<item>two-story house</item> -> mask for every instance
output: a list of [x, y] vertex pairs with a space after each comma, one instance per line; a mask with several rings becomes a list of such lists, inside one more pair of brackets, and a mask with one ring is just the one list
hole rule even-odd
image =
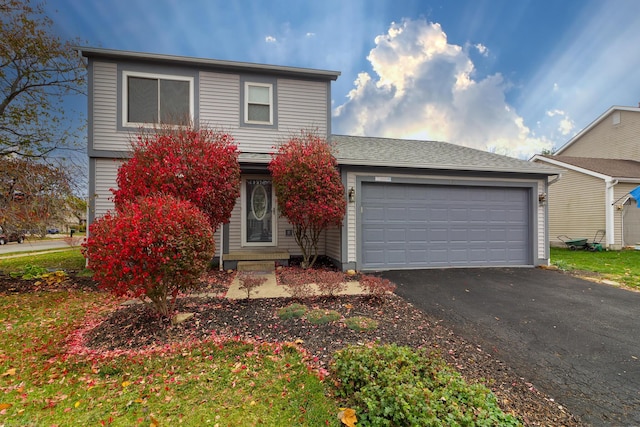
[[113, 208], [110, 189], [115, 187], [117, 168], [128, 157], [130, 141], [141, 128], [150, 128], [185, 115], [194, 122], [222, 129], [232, 134], [239, 146], [242, 177], [241, 195], [236, 204], [229, 223], [216, 232], [217, 258], [221, 257], [226, 267], [233, 267], [238, 260], [285, 259], [299, 254], [290, 223], [280, 216], [267, 167], [275, 145], [303, 129], [315, 129], [332, 143], [343, 181], [348, 209], [342, 227], [325, 230], [319, 250], [343, 269], [369, 270], [463, 266], [530, 266], [548, 263], [547, 210], [541, 195], [546, 194], [549, 178], [560, 172], [555, 168], [442, 142], [331, 135], [331, 84], [341, 73], [332, 71], [79, 47], [80, 54], [88, 59], [88, 131], [90, 222]]
[[575, 238], [593, 238], [599, 229], [605, 231], [605, 246], [615, 249], [638, 245], [640, 241], [640, 210], [636, 201], [628, 192], [640, 185], [640, 108], [615, 106], [609, 109], [576, 135], [552, 155], [535, 155], [531, 161], [563, 169], [561, 178], [549, 187], [549, 231], [551, 244], [562, 245], [558, 236], [566, 235]]

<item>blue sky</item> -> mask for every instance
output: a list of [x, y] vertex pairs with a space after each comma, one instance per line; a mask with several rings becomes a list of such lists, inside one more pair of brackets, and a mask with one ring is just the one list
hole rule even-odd
[[524, 158], [546, 148], [559, 147], [613, 105], [638, 106], [640, 98], [640, 0], [463, 0], [415, 1], [335, 0], [313, 1], [293, 0], [257, 1], [209, 0], [49, 0], [45, 5], [60, 37], [81, 39], [86, 46], [335, 70], [343, 72], [332, 87], [333, 133], [445, 141]]

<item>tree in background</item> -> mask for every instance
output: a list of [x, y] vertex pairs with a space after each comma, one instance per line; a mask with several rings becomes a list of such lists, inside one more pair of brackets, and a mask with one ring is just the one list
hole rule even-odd
[[168, 127], [140, 135], [134, 143], [132, 157], [119, 168], [117, 176], [118, 189], [113, 190], [115, 204], [117, 208], [124, 203], [134, 201], [138, 198], [161, 194], [168, 194], [184, 200], [188, 200], [204, 212], [214, 230], [221, 224], [228, 222], [233, 208], [239, 195], [240, 179], [240, 171], [237, 147], [229, 134], [204, 128], [195, 130], [192, 126], [174, 128]]
[[71, 180], [65, 168], [51, 165], [35, 159], [24, 158], [0, 157], [0, 226], [7, 231], [31, 230], [44, 235], [48, 226], [65, 222], [68, 210], [67, 200], [73, 196]]
[[303, 260], [302, 266], [306, 268], [313, 266], [318, 256], [318, 242], [322, 231], [331, 226], [339, 227], [345, 214], [346, 204], [344, 189], [337, 167], [337, 163], [326, 140], [310, 131], [302, 131], [279, 147], [272, 157], [269, 168], [273, 178], [273, 183], [278, 200], [280, 213], [293, 225], [295, 239], [302, 252]]
[[82, 93], [84, 82], [84, 66], [68, 41], [63, 41], [52, 32], [52, 20], [45, 15], [41, 4], [33, 6], [28, 0], [0, 0], [0, 157], [11, 155], [25, 157], [44, 157], [55, 150], [79, 148], [74, 146], [75, 133], [62, 102], [65, 95]]
[[94, 278], [102, 288], [116, 295], [139, 299], [165, 318], [173, 313], [177, 294], [196, 288], [214, 253], [214, 233], [206, 215], [191, 203], [168, 195], [156, 195], [152, 197], [138, 199], [134, 202], [122, 202], [116, 212], [106, 214], [91, 225], [88, 241], [83, 245], [86, 249], [85, 255], [89, 261], [88, 267], [94, 271]]

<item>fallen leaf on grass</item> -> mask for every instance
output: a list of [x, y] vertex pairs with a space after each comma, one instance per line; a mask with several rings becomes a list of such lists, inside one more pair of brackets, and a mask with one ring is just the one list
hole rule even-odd
[[9, 369], [4, 373], [1, 375], [0, 375], [1, 377], [14, 376], [16, 373], [16, 369], [14, 368], [10, 368], [12, 369]]
[[8, 409], [12, 407], [12, 404], [8, 403], [0, 403], [0, 410], [3, 410]]
[[340, 408], [340, 412], [338, 414], [338, 418], [342, 423], [348, 427], [355, 427], [357, 420], [356, 414], [354, 409], [348, 408]]

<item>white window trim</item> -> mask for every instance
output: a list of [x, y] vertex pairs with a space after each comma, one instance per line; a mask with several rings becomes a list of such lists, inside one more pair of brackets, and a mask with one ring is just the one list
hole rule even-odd
[[[244, 123], [250, 124], [273, 125], [274, 106], [273, 101], [273, 84], [268, 83], [264, 83], [252, 82], [246, 81], [244, 89]], [[248, 119], [249, 115], [249, 86], [261, 87], [265, 87], [269, 89], [269, 121], [257, 121]], [[266, 104], [255, 104], [258, 105], [268, 105]]]
[[[134, 127], [138, 128], [143, 127], [153, 127], [162, 123], [150, 123], [130, 122], [127, 120], [128, 114], [128, 77], [136, 77], [163, 80], [168, 80], [185, 81], [189, 83], [189, 118], [193, 121], [194, 113], [194, 77], [185, 76], [162, 74], [125, 71], [123, 72], [122, 93], [122, 127]], [[158, 101], [160, 102], [159, 96]]]

